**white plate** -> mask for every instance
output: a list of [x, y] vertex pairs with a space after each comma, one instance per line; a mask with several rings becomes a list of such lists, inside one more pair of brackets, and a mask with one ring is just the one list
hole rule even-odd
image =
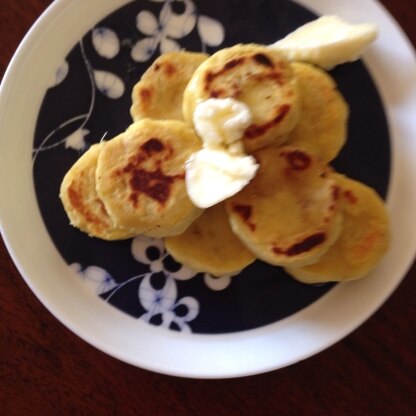
[[[80, 337], [104, 352], [136, 366], [167, 374], [206, 378], [233, 377], [259, 373], [286, 366], [313, 355], [343, 338], [375, 312], [404, 277], [413, 259], [416, 248], [416, 234], [412, 227], [416, 203], [416, 194], [412, 178], [416, 177], [416, 126], [413, 115], [416, 109], [416, 67], [414, 51], [402, 31], [384, 9], [375, 1], [305, 0], [299, 2], [319, 14], [336, 14], [352, 22], [376, 22], [380, 28], [380, 37], [365, 55], [365, 60], [383, 100], [389, 124], [392, 146], [392, 164], [387, 203], [391, 213], [393, 238], [391, 249], [376, 270], [363, 280], [337, 286], [306, 308], [280, 321], [254, 329], [226, 334], [202, 334], [180, 333], [153, 326], [129, 316], [92, 295], [81, 281], [76, 279], [50, 238], [39, 211], [32, 177], [32, 145], [39, 109], [45, 93], [56, 70], [72, 48], [94, 25], [110, 13], [129, 2], [125, 0], [106, 2], [99, 0], [56, 0], [39, 20], [24, 39], [7, 71], [1, 86], [0, 103], [0, 196], [0, 219], [3, 238], [20, 272], [35, 294], [58, 319]], [[154, 0], [152, 6], [162, 2]]]

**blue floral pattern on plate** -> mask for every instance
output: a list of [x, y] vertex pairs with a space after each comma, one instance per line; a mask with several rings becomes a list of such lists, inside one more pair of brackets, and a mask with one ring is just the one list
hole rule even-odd
[[[70, 227], [58, 197], [60, 183], [65, 173], [80, 155], [94, 143], [113, 137], [130, 124], [130, 92], [140, 76], [160, 53], [183, 49], [209, 52], [240, 42], [253, 42], [269, 44], [315, 17], [310, 11], [288, 0], [235, 0], [206, 2], [189, 0], [136, 0], [119, 9], [93, 27], [72, 50], [58, 69], [45, 96], [38, 118], [33, 151], [33, 174], [38, 201], [45, 224], [56, 246], [69, 266], [93, 293], [115, 307], [143, 321], [177, 331], [204, 333], [227, 333], [255, 328], [285, 318], [311, 304], [332, 288], [332, 284], [309, 286], [298, 283], [280, 269], [258, 261], [236, 275], [216, 279], [208, 274], [196, 273], [177, 263], [168, 255], [161, 240], [138, 236], [130, 240], [109, 243], [92, 238]], [[387, 125], [382, 105], [370, 76], [361, 62], [338, 67], [332, 73], [352, 109], [348, 142], [334, 164], [337, 169], [376, 188], [384, 196], [388, 187], [390, 150]]]

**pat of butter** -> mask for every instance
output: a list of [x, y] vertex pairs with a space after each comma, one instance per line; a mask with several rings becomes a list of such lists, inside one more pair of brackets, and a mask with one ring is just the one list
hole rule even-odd
[[212, 98], [198, 103], [193, 115], [194, 128], [203, 142], [203, 148], [192, 155], [185, 165], [185, 181], [188, 195], [193, 203], [200, 208], [207, 208], [216, 204], [239, 192], [255, 175], [259, 166], [254, 157], [245, 155], [243, 144], [241, 140], [245, 130], [251, 123], [252, 118], [249, 108], [243, 103], [231, 98], [218, 99]]
[[328, 70], [340, 64], [357, 60], [362, 54], [365, 48], [377, 38], [378, 33], [377, 26], [369, 23], [357, 24], [351, 24], [344, 21], [336, 16], [323, 16], [302, 26], [282, 39], [269, 46], [279, 50], [291, 61], [301, 61], [314, 64]]
[[188, 195], [192, 202], [197, 206], [201, 208], [207, 208], [216, 204], [235, 194], [243, 188], [255, 175], [259, 166], [254, 157], [250, 156], [234, 155], [224, 150], [218, 149], [204, 148], [193, 154], [186, 164], [185, 170], [186, 172], [185, 179]]
[[219, 99], [211, 98], [197, 105], [193, 115], [193, 123], [196, 131], [203, 141], [204, 147], [215, 149], [222, 149], [234, 154], [242, 154], [244, 150], [241, 139], [245, 130], [251, 123], [252, 118], [249, 108], [243, 103], [232, 98]]

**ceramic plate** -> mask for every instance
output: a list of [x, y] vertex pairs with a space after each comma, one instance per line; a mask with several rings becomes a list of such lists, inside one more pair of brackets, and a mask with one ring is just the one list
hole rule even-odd
[[[411, 114], [416, 108], [416, 66], [412, 48], [400, 29], [377, 2], [343, 1], [235, 0], [222, 1], [174, 0], [100, 1], [56, 0], [28, 34], [16, 54], [2, 82], [0, 109], [0, 178], [1, 191], [0, 216], [3, 237], [20, 272], [34, 292], [56, 317], [78, 335], [101, 350], [124, 361], [158, 372], [189, 377], [232, 377], [258, 373], [286, 366], [319, 352], [345, 336], [369, 317], [391, 293], [403, 277], [412, 261], [416, 246], [416, 238], [410, 226], [416, 207], [416, 193], [409, 178], [416, 176], [415, 124]], [[336, 14], [352, 22], [376, 22], [380, 29], [380, 37], [367, 51], [362, 61], [339, 66], [331, 72], [351, 108], [348, 143], [333, 164], [336, 169], [375, 188], [387, 202], [392, 218], [393, 239], [391, 249], [377, 268], [365, 279], [347, 284], [304, 285], [287, 276], [282, 269], [257, 262], [235, 275], [217, 279], [208, 274], [196, 273], [177, 263], [166, 252], [161, 240], [140, 237], [120, 242], [107, 242], [91, 238], [69, 226], [58, 196], [60, 183], [67, 170], [92, 144], [115, 136], [130, 124], [131, 89], [149, 65], [163, 52], [181, 49], [211, 52], [239, 42], [271, 43], [320, 14]]]

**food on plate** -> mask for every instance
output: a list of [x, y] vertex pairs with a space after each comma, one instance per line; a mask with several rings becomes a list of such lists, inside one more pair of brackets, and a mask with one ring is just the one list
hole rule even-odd
[[63, 180], [60, 195], [71, 224], [90, 235], [108, 240], [128, 238], [140, 234], [151, 237], [164, 238], [167, 251], [179, 262], [198, 272], [205, 272], [217, 276], [234, 274], [257, 259], [283, 267], [296, 279], [306, 283], [353, 280], [365, 276], [373, 269], [387, 249], [389, 241], [389, 223], [387, 210], [381, 198], [369, 187], [337, 173], [328, 165], [338, 154], [346, 141], [349, 107], [329, 74], [315, 65], [326, 68], [355, 59], [378, 34], [374, 25], [350, 25], [333, 16], [326, 16], [304, 26], [273, 45], [241, 44], [226, 48], [211, 55], [181, 51], [164, 54], [155, 60], [133, 89], [131, 112], [134, 123], [124, 132], [112, 139], [93, 146], [75, 163]]
[[189, 126], [180, 121], [143, 119], [131, 125], [124, 133], [105, 143], [99, 155], [96, 172], [96, 190], [116, 226], [128, 229], [133, 233], [156, 237], [180, 234], [203, 212], [190, 201], [186, 191], [184, 166], [191, 154], [200, 149], [201, 145], [200, 140]]
[[222, 150], [214, 149], [204, 148], [193, 154], [187, 162], [185, 168], [185, 181], [188, 194], [193, 203], [200, 208], [207, 208], [221, 202], [234, 195], [247, 185], [255, 175], [259, 166], [254, 157], [245, 155], [234, 155]]
[[203, 148], [192, 155], [185, 165], [186, 177], [186, 186], [190, 198], [197, 207], [207, 208], [226, 199], [241, 190], [254, 176], [259, 166], [253, 156], [245, 154], [242, 139], [245, 130], [251, 123], [251, 112], [245, 104], [232, 98], [211, 98], [196, 105], [193, 118], [195, 130], [202, 140]]
[[242, 140], [245, 130], [252, 124], [252, 117], [250, 109], [242, 102], [230, 97], [225, 98], [212, 98], [202, 101], [197, 104], [193, 113], [193, 125], [196, 132], [203, 142], [203, 147], [213, 149], [223, 150], [235, 155], [244, 153], [244, 146]]
[[258, 258], [268, 263], [281, 266], [303, 266], [317, 261], [336, 240], [341, 230], [342, 218], [338, 198], [338, 188], [327, 168], [315, 155], [299, 147], [282, 146], [277, 148], [262, 149], [254, 154], [260, 165], [259, 171], [252, 181], [240, 192], [225, 201], [226, 208], [233, 231]]
[[315, 264], [298, 268], [292, 267], [286, 268], [287, 272], [298, 280], [307, 283], [313, 283], [329, 281], [343, 281], [359, 279], [368, 274], [377, 264], [388, 248], [389, 244], [389, 217], [384, 202], [373, 189], [364, 184], [339, 174], [334, 175], [340, 189], [339, 193], [344, 217], [341, 235], [331, 248]]
[[60, 191], [60, 197], [71, 224], [86, 233], [92, 237], [97, 237], [106, 240], [114, 240], [131, 238], [135, 235], [129, 230], [120, 227], [116, 227], [107, 212], [102, 201], [97, 195], [96, 188], [95, 175], [98, 156], [104, 144], [100, 143], [92, 146], [81, 156], [66, 174], [61, 184]]
[[328, 162], [332, 161], [338, 154], [345, 143], [347, 136], [347, 125], [349, 113], [348, 105], [339, 91], [333, 78], [327, 73], [313, 65], [294, 62], [292, 66], [299, 85], [300, 97], [300, 107], [301, 115], [298, 123], [289, 135], [289, 139], [287, 144], [299, 145], [310, 149], [319, 155], [323, 161]]
[[185, 120], [192, 124], [194, 112], [198, 103], [211, 98], [233, 98], [243, 103], [251, 110], [252, 122], [245, 130], [242, 139], [246, 153], [250, 153], [263, 147], [282, 144], [287, 140], [287, 135], [295, 126], [299, 119], [298, 91], [296, 79], [289, 63], [279, 52], [263, 45], [251, 44], [246, 45], [241, 44], [216, 52], [201, 64], [196, 70], [186, 88], [183, 97], [183, 112]]
[[201, 216], [191, 224], [183, 234], [176, 236], [165, 238], [165, 245], [166, 249], [176, 260], [197, 272], [206, 272], [216, 276], [221, 276], [236, 273], [250, 264], [255, 261], [255, 256], [245, 247], [237, 236], [232, 232], [223, 204], [218, 204], [205, 210]]
[[179, 51], [164, 54], [157, 58], [142, 76], [140, 80], [134, 87], [132, 93], [132, 105], [130, 110], [133, 120], [137, 121], [144, 118], [164, 119], [183, 120], [182, 111], [182, 98], [183, 92], [191, 77], [196, 69], [208, 56], [207, 54], [194, 52]]
[[278, 50], [286, 56], [288, 60], [308, 62], [329, 70], [340, 64], [357, 60], [362, 54], [365, 48], [369, 45], [377, 38], [378, 32], [377, 26], [371, 23], [355, 24], [348, 23], [336, 16], [329, 15], [323, 16], [300, 27], [282, 39], [269, 46]]

